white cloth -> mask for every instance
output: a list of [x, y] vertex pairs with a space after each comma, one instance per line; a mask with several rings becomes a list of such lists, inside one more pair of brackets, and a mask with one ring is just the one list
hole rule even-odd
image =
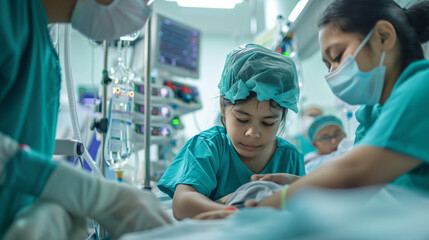
[[87, 238], [90, 234], [87, 227], [87, 222], [85, 218], [70, 214], [63, 208], [59, 205], [53, 202], [45, 201], [37, 201], [37, 202], [18, 214], [9, 228], [4, 237], [4, 240], [19, 240], [23, 239], [40, 240], [58, 239], [69, 240], [81, 240]]
[[249, 200], [255, 200], [260, 203], [262, 200], [280, 190], [283, 186], [279, 184], [269, 181], [253, 181], [242, 185], [231, 195], [226, 203], [227, 206], [233, 206], [239, 208], [244, 207], [245, 202]]
[[318, 155], [313, 153], [309, 153], [304, 157], [306, 173], [307, 174], [315, 169], [321, 165], [325, 163], [336, 159], [342, 155], [349, 151], [353, 148], [353, 141], [349, 139], [343, 139], [338, 145], [337, 150], [329, 154], [323, 155]]
[[126, 233], [144, 230], [161, 226], [171, 222], [171, 220], [162, 209], [155, 195], [148, 191], [138, 189], [125, 183], [119, 183], [95, 177], [64, 164], [59, 164], [52, 174], [48, 181], [40, 198], [56, 202], [62, 206], [68, 211], [80, 216], [87, 216], [93, 218], [105, 228], [114, 239]]

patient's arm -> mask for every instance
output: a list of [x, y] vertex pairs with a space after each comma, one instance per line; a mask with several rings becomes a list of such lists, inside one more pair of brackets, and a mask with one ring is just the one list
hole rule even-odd
[[223, 210], [226, 206], [217, 202], [213, 201], [200, 193], [194, 188], [191, 186], [183, 184], [179, 184], [176, 188], [173, 198], [173, 213], [175, 218], [180, 220], [189, 217], [193, 217], [198, 214], [205, 212], [217, 210]]
[[[324, 188], [353, 188], [357, 187], [388, 183], [419, 165], [422, 161], [404, 154], [381, 148], [369, 146], [359, 146], [348, 153], [342, 156], [336, 161], [329, 162], [321, 166], [309, 174], [299, 179], [289, 186], [286, 197], [288, 198], [298, 190], [310, 186], [314, 186]], [[280, 208], [281, 204], [280, 191], [263, 200], [258, 206], [272, 206]]]
[[231, 196], [234, 192], [231, 193], [221, 198], [216, 200], [215, 202], [226, 205], [227, 202]]
[[296, 175], [284, 173], [276, 173], [272, 174], [256, 174], [252, 175], [250, 181], [271, 181], [281, 185], [291, 184], [293, 182], [299, 179], [300, 177]]
[[201, 213], [193, 217], [193, 219], [200, 220], [206, 220], [219, 219], [223, 219], [227, 218], [233, 214], [236, 213], [237, 210], [236, 210], [230, 209], [232, 210], [218, 210]]

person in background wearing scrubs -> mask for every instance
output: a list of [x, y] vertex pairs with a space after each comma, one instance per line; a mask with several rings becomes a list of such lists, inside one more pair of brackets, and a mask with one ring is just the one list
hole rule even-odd
[[309, 153], [304, 156], [304, 161], [307, 174], [324, 163], [336, 158], [341, 155], [348, 151], [352, 147], [353, 143], [352, 141], [345, 138], [346, 136], [341, 120], [336, 117], [332, 115], [323, 115], [316, 118], [313, 122], [308, 129], [308, 135], [313, 145], [317, 151]]
[[291, 142], [297, 146], [299, 150], [301, 150], [305, 158], [305, 155], [316, 150], [309, 139], [309, 137], [307, 133], [308, 128], [314, 120], [318, 116], [323, 114], [323, 111], [318, 107], [313, 106], [305, 109], [302, 115], [301, 126], [302, 129], [300, 133], [296, 136], [294, 136], [291, 140]]
[[392, 0], [335, 0], [324, 12], [319, 23], [319, 38], [323, 59], [329, 71], [325, 78], [333, 93], [346, 103], [363, 105], [356, 113], [356, 117], [360, 124], [356, 132], [355, 147], [349, 152], [336, 160], [327, 163], [262, 201], [258, 206], [274, 206], [280, 208], [285, 202], [280, 199], [287, 199], [300, 189], [312, 186], [324, 188], [353, 188], [373, 185], [386, 184], [419, 193], [429, 195], [429, 145], [427, 139], [429, 135], [429, 112], [424, 110], [429, 102], [429, 61], [425, 60], [421, 45], [429, 40], [429, 1], [422, 1], [407, 8], [402, 8]]
[[[152, 193], [138, 190], [132, 187], [95, 177], [64, 164], [57, 163], [51, 160], [54, 148], [61, 81], [59, 58], [52, 44], [48, 30], [48, 23], [67, 22], [72, 21], [72, 26], [88, 37], [97, 40], [111, 40], [138, 30], [143, 27], [151, 12], [143, 1], [135, 0], [115, 0], [117, 3], [109, 5], [114, 0], [10, 0], [0, 1], [0, 45], [2, 49], [0, 56], [0, 77], [1, 81], [0, 98], [0, 239], [85, 239], [82, 230], [86, 230], [85, 217], [92, 218], [105, 227], [112, 237], [116, 238], [127, 232], [136, 231], [160, 226], [170, 222]], [[126, 16], [116, 20], [117, 15]]]
[[[227, 57], [219, 85], [222, 122], [225, 127], [217, 126], [202, 132], [190, 139], [180, 151], [161, 179], [158, 184], [159, 189], [173, 198], [173, 215], [178, 219], [193, 217], [197, 219], [224, 218], [234, 211], [225, 210], [226, 199], [221, 199], [232, 192], [242, 185], [250, 181], [252, 175], [260, 173], [289, 173], [290, 179], [294, 180], [305, 173], [304, 168], [303, 157], [296, 147], [276, 135], [289, 110], [297, 112], [297, 103], [299, 96], [299, 91], [296, 68], [291, 58], [282, 55], [255, 44], [248, 44], [232, 51]], [[203, 214], [210, 211], [210, 215]]]

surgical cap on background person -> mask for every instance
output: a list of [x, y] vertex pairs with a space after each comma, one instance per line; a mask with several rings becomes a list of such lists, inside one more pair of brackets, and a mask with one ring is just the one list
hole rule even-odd
[[230, 100], [234, 105], [236, 100], [246, 99], [250, 94], [250, 92], [255, 92], [259, 101], [269, 100], [272, 99], [282, 107], [288, 108], [296, 113], [298, 112], [297, 103], [299, 96], [299, 90], [296, 67], [292, 59], [263, 47], [255, 44], [247, 44], [233, 50], [232, 52], [228, 54], [218, 87], [222, 96], [226, 99]]
[[344, 129], [341, 120], [334, 116], [330, 115], [324, 115], [317, 117], [310, 126], [308, 130], [308, 135], [310, 139], [311, 143], [313, 141], [319, 131], [323, 128], [329, 125], [335, 125], [339, 127], [343, 130]]

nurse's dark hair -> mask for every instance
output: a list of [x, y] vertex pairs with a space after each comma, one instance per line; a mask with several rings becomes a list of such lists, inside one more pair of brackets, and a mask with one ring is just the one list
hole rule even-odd
[[429, 40], [429, 1], [422, 1], [407, 8], [400, 7], [397, 3], [392, 0], [334, 0], [326, 9], [319, 20], [318, 25], [320, 29], [330, 23], [332, 23], [342, 31], [352, 33], [359, 33], [366, 36], [379, 20], [385, 20], [391, 23], [394, 27], [400, 44], [402, 61], [402, 69], [404, 69], [411, 63], [417, 60], [424, 58], [423, 50], [421, 45]]
[[[224, 109], [228, 106], [233, 105], [237, 105], [245, 103], [257, 96], [257, 94], [256, 93], [251, 91], [249, 96], [247, 98], [235, 101], [235, 104], [230, 101], [222, 96], [221, 96], [220, 100], [223, 108]], [[288, 110], [287, 108], [281, 107], [278, 103], [271, 99], [270, 100], [270, 107], [276, 109], [280, 110], [282, 113], [281, 122], [285, 123], [283, 121], [286, 117]], [[222, 116], [221, 119], [221, 124], [225, 126], [224, 118]], [[284, 126], [285, 125], [281, 125], [280, 128], [283, 128]]]

